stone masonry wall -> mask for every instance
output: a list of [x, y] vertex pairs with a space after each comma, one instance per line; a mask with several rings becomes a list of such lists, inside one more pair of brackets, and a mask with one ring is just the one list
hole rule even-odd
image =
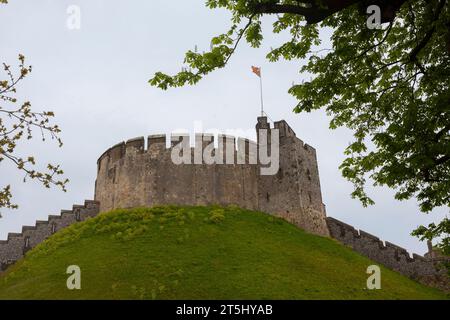
[[[117, 208], [150, 207], [156, 205], [184, 205], [235, 204], [245, 208], [257, 209], [257, 203], [256, 166], [248, 164], [212, 165], [204, 164], [174, 164], [171, 159], [172, 148], [166, 148], [166, 137], [158, 135], [148, 137], [148, 149], [144, 151], [144, 138], [135, 139], [111, 148], [99, 161], [95, 197], [100, 203], [100, 211], [106, 211]], [[219, 145], [223, 146], [223, 142], [219, 141]], [[176, 140], [174, 135], [171, 140]]]
[[22, 233], [9, 233], [7, 241], [0, 241], [0, 271], [4, 271], [7, 267], [23, 257], [27, 251], [33, 248], [56, 232], [74, 223], [85, 220], [90, 217], [96, 216], [99, 211], [99, 202], [86, 200], [84, 205], [74, 205], [72, 210], [65, 210], [61, 211], [61, 215], [50, 215], [47, 221], [36, 221], [35, 226], [24, 226], [22, 229]]
[[410, 255], [407, 250], [389, 242], [382, 242], [379, 238], [361, 230], [358, 230], [351, 226], [334, 218], [328, 217], [327, 222], [331, 237], [348, 246], [357, 252], [387, 267], [422, 283], [436, 287], [448, 292], [450, 291], [450, 283], [446, 268], [441, 263], [449, 259], [427, 259], [416, 254]]
[[[328, 231], [325, 219], [326, 215], [322, 200], [316, 154], [315, 149], [303, 143], [285, 121], [274, 122], [274, 128], [279, 129], [280, 143], [280, 168], [277, 174], [273, 176], [258, 176], [259, 209], [266, 212], [272, 213], [312, 233], [327, 236]], [[265, 118], [258, 118], [257, 131], [259, 128], [266, 129], [270, 128]]]
[[[315, 150], [296, 137], [294, 132], [285, 121], [275, 122], [274, 127], [280, 131], [280, 169], [276, 175], [268, 176], [260, 176], [260, 165], [249, 161], [250, 155], [257, 147], [257, 143], [244, 139], [237, 140], [233, 137], [219, 135], [218, 148], [207, 147], [215, 138], [210, 135], [197, 135], [195, 141], [196, 149], [191, 148], [191, 163], [194, 163], [195, 149], [215, 156], [222, 161], [211, 164], [175, 164], [171, 159], [171, 153], [180, 141], [190, 145], [189, 136], [183, 135], [171, 135], [171, 148], [166, 148], [166, 135], [149, 135], [146, 149], [143, 137], [118, 144], [106, 151], [98, 160], [98, 173], [96, 183], [95, 200], [100, 201], [100, 212], [118, 208], [149, 207], [156, 205], [208, 205], [213, 204], [228, 205], [232, 204], [244, 208], [263, 211], [283, 218], [310, 232], [326, 236], [328, 231], [325, 219], [326, 215], [322, 201], [316, 155]], [[259, 117], [257, 128], [271, 129], [265, 117]], [[226, 162], [226, 153], [233, 153], [234, 164], [220, 164]], [[231, 147], [227, 150], [226, 140], [231, 142]]]

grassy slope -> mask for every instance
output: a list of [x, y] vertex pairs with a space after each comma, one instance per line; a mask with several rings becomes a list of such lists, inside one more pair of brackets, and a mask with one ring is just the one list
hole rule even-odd
[[[95, 299], [319, 299], [434, 299], [447, 298], [441, 292], [425, 287], [382, 267], [382, 290], [365, 290], [367, 276], [366, 267], [374, 263], [332, 240], [308, 234], [288, 223], [261, 213], [247, 211], [231, 207], [223, 209], [212, 207], [161, 207], [151, 209], [117, 210], [72, 226], [56, 234], [27, 254], [26, 258], [9, 269], [7, 273], [0, 277], [0, 299]], [[66, 287], [66, 267], [73, 264], [80, 266], [82, 273], [82, 290], [69, 291]]]

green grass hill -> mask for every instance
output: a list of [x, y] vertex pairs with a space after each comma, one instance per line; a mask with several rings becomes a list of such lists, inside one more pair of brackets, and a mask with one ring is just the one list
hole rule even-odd
[[[71, 226], [57, 233], [28, 253], [25, 258], [0, 275], [0, 299], [444, 299], [449, 298], [443, 292], [421, 285], [381, 266], [381, 290], [366, 290], [367, 267], [375, 263], [331, 239], [308, 234], [283, 220], [261, 213], [244, 210], [234, 207], [174, 207], [170, 206], [147, 209], [119, 210], [101, 214], [94, 218]], [[78, 265], [81, 269], [81, 290], [68, 290], [66, 268], [71, 265]]]

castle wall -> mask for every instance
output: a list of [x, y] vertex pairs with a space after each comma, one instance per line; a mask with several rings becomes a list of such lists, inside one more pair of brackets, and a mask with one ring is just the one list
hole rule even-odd
[[48, 221], [36, 221], [35, 226], [24, 226], [22, 229], [22, 233], [9, 233], [7, 241], [0, 241], [0, 271], [4, 271], [7, 267], [23, 257], [27, 251], [33, 248], [46, 239], [54, 233], [70, 225], [79, 221], [83, 221], [98, 214], [99, 210], [99, 206], [97, 202], [93, 201], [85, 201], [85, 205], [74, 205], [72, 210], [63, 210], [59, 216], [53, 215], [49, 216]]
[[357, 229], [334, 218], [328, 217], [327, 222], [331, 237], [348, 246], [357, 252], [391, 269], [420, 282], [437, 287], [445, 291], [450, 291], [450, 284], [446, 269], [441, 263], [446, 259], [427, 259], [416, 254], [411, 257], [407, 250], [389, 242], [383, 242], [378, 238], [366, 232]]
[[[172, 147], [166, 149], [166, 136], [161, 135], [156, 138], [153, 136], [149, 136], [148, 149], [144, 150], [143, 138], [139, 139], [140, 143], [136, 143], [136, 140], [115, 146], [106, 152], [99, 160], [95, 199], [100, 202], [100, 211], [106, 211], [117, 208], [148, 207], [156, 205], [204, 205], [219, 204], [224, 205], [233, 204], [252, 209], [257, 209], [257, 195], [256, 166], [248, 164], [190, 164], [174, 164], [171, 158], [172, 150], [180, 140], [172, 141]], [[219, 140], [219, 149], [224, 150], [219, 154], [219, 150], [211, 149], [211, 156], [225, 154], [225, 144]], [[194, 149], [191, 149], [191, 160], [194, 161]], [[201, 150], [206, 150], [206, 143]]]
[[[315, 150], [296, 137], [295, 133], [285, 121], [274, 122], [274, 128], [279, 129], [280, 169], [276, 175], [272, 176], [258, 176], [258, 185], [259, 207], [262, 211], [273, 213], [278, 216], [283, 218], [309, 232], [325, 236], [329, 235], [325, 219], [326, 215], [322, 201], [319, 175]], [[268, 129], [268, 126], [264, 119], [259, 118], [257, 129]]]
[[[321, 195], [315, 150], [303, 143], [284, 120], [273, 124], [280, 132], [280, 169], [276, 175], [266, 176], [260, 175], [260, 165], [251, 157], [257, 150], [257, 143], [244, 139], [236, 139], [219, 135], [218, 148], [214, 149], [211, 145], [214, 137], [210, 135], [197, 135], [190, 156], [183, 157], [180, 145], [190, 146], [189, 135], [172, 135], [170, 143], [171, 147], [166, 149], [166, 135], [149, 136], [147, 151], [144, 146], [144, 138], [138, 138], [116, 145], [104, 153], [98, 161], [98, 174], [96, 184], [95, 199], [100, 202], [100, 211], [106, 211], [117, 208], [150, 207], [156, 205], [208, 205], [213, 204], [228, 205], [232, 204], [248, 209], [259, 210], [279, 216], [310, 232], [322, 235], [328, 235]], [[212, 164], [205, 160], [200, 164], [174, 163], [171, 158], [172, 151], [176, 151], [183, 159], [198, 163], [198, 150], [213, 156], [215, 160]], [[257, 130], [262, 127], [270, 129], [264, 116], [258, 119]], [[231, 147], [226, 149], [226, 140], [231, 141]], [[225, 160], [231, 156], [232, 165]]]

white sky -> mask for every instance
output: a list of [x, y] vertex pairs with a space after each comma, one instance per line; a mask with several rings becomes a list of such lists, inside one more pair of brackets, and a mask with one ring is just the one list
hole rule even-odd
[[[56, 112], [55, 122], [61, 126], [64, 146], [61, 150], [53, 142], [41, 143], [37, 131], [36, 138], [18, 149], [22, 155], [34, 154], [42, 167], [49, 162], [60, 163], [71, 181], [65, 194], [55, 189], [45, 190], [37, 183], [22, 183], [23, 175], [4, 161], [0, 166], [0, 187], [11, 183], [15, 200], [21, 207], [16, 211], [2, 210], [3, 217], [0, 221], [0, 239], [6, 239], [8, 232], [20, 232], [22, 225], [34, 225], [35, 219], [45, 220], [49, 214], [54, 214], [93, 197], [97, 158], [109, 147], [123, 140], [155, 133], [167, 133], [182, 128], [192, 131], [196, 121], [201, 121], [203, 129], [216, 128], [222, 131], [237, 130], [253, 132], [259, 110], [259, 81], [250, 69], [251, 65], [261, 66], [264, 79], [264, 92], [266, 111], [273, 120], [285, 119], [301, 139], [317, 149], [323, 197], [329, 215], [418, 253], [423, 254], [427, 246], [409, 235], [416, 226], [440, 220], [448, 210], [440, 209], [427, 216], [419, 212], [416, 201], [399, 202], [393, 199], [393, 192], [386, 188], [371, 188], [370, 193], [376, 202], [375, 206], [363, 208], [359, 202], [350, 198], [352, 187], [340, 174], [338, 167], [344, 157], [342, 152], [352, 138], [347, 129], [329, 130], [329, 121], [323, 111], [299, 115], [291, 112], [297, 101], [286, 92], [293, 81], [299, 82], [306, 77], [298, 73], [301, 61], [270, 63], [264, 58], [270, 47], [281, 43], [285, 37], [271, 35], [270, 18], [265, 20], [265, 40], [261, 49], [251, 49], [243, 42], [227, 67], [208, 76], [196, 86], [162, 91], [146, 84], [155, 71], [173, 73], [181, 69], [184, 53], [197, 45], [200, 51], [208, 49], [211, 37], [226, 31], [229, 26], [229, 14], [221, 10], [212, 11], [204, 7], [204, 0], [178, 1], [54, 0], [12, 1], [7, 5], [0, 5], [0, 61], [15, 65], [18, 53], [23, 53], [34, 68], [32, 73], [19, 87], [19, 98], [31, 101], [34, 110], [51, 110]], [[69, 30], [66, 25], [69, 5], [78, 5], [81, 9], [81, 30]]]

